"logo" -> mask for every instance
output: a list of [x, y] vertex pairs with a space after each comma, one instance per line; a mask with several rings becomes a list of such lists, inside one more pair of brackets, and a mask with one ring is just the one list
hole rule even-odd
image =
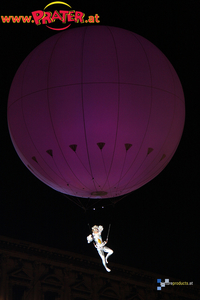
[[72, 23], [77, 23], [81, 24], [90, 23], [88, 24], [100, 23], [100, 16], [97, 14], [91, 15], [86, 18], [85, 13], [80, 11], [73, 10], [71, 6], [65, 2], [59, 1], [55, 1], [46, 5], [43, 10], [32, 11], [30, 16], [1, 16], [2, 23], [32, 23], [38, 26], [40, 25], [44, 25], [50, 29], [59, 31], [64, 30], [70, 27]]
[[160, 290], [168, 285], [173, 285], [171, 286], [180, 285], [188, 285], [186, 286], [190, 285], [193, 285], [193, 282], [180, 282], [182, 281], [174, 282], [170, 282], [169, 279], [165, 279], [163, 283], [161, 279], [157, 279], [157, 284], [159, 284], [159, 286], [157, 286], [157, 290]]

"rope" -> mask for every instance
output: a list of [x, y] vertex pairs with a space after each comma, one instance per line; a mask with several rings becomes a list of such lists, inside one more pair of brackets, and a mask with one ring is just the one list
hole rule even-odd
[[108, 241], [108, 239], [110, 231], [111, 224], [109, 224], [109, 226], [107, 236], [106, 241]]

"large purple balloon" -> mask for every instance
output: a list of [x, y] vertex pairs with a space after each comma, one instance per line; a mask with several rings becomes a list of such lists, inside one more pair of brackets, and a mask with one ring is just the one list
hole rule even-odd
[[51, 37], [34, 49], [21, 65], [14, 78], [9, 95], [8, 108], [8, 119], [10, 134], [15, 148], [20, 158], [35, 176], [54, 189], [63, 193], [84, 198], [109, 198], [119, 196], [135, 190], [147, 183], [162, 171], [172, 157], [179, 143], [183, 130], [185, 114], [184, 97], [180, 81], [174, 69], [162, 52], [146, 39], [134, 33], [119, 28], [102, 26], [88, 26], [65, 31]]

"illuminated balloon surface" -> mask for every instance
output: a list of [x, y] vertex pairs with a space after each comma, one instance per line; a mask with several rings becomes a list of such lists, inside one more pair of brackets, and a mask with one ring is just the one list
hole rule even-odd
[[14, 78], [10, 91], [8, 105], [8, 121], [11, 138], [19, 157], [35, 176], [52, 188], [66, 194], [87, 198], [110, 198], [122, 195], [139, 188], [151, 180], [163, 170], [172, 157], [179, 143], [183, 130], [185, 114], [184, 96], [180, 81], [173, 67], [161, 51], [146, 39], [136, 34], [120, 28], [101, 26], [88, 26], [65, 31], [46, 40], [31, 52], [21, 65]]

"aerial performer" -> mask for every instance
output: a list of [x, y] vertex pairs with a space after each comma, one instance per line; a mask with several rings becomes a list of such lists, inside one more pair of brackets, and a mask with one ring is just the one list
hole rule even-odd
[[[94, 241], [94, 245], [96, 248], [102, 260], [102, 262], [107, 272], [109, 272], [111, 271], [107, 266], [106, 264], [108, 263], [108, 257], [113, 254], [113, 250], [105, 246], [106, 245], [108, 241], [108, 236], [105, 242], [102, 241], [101, 233], [103, 230], [103, 226], [99, 225], [101, 226], [94, 225], [92, 228], [92, 234], [90, 234], [87, 238], [88, 243], [90, 243], [93, 241]], [[107, 253], [106, 257], [105, 254], [105, 253]]]

